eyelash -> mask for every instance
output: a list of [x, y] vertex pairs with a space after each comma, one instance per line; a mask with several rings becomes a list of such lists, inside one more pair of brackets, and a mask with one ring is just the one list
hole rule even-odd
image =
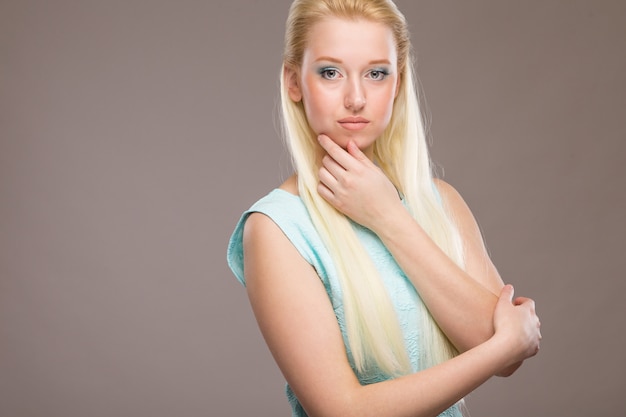
[[372, 78], [376, 81], [381, 81], [385, 79], [389, 75], [389, 71], [385, 69], [381, 68], [379, 69], [375, 69], [370, 71], [369, 73], [370, 77], [375, 73], [378, 73], [383, 78]]
[[327, 80], [332, 80], [336, 78], [334, 77], [329, 77], [328, 73], [334, 73], [335, 77], [339, 72], [336, 68], [328, 67], [324, 67], [319, 70], [319, 73], [321, 77]]
[[[321, 77], [327, 80], [332, 80], [336, 79], [337, 75], [340, 71], [335, 68], [329, 67], [324, 67], [318, 71]], [[389, 71], [385, 69], [382, 68], [378, 69], [374, 69], [369, 71], [368, 75], [375, 81], [381, 81], [385, 79], [389, 75]], [[377, 78], [371, 76], [374, 74], [378, 74], [380, 76]], [[329, 73], [333, 73], [333, 75], [329, 75]]]

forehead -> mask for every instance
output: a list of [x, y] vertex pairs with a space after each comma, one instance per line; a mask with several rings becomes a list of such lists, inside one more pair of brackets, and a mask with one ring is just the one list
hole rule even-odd
[[397, 54], [395, 42], [391, 28], [381, 23], [363, 19], [351, 20], [331, 17], [323, 19], [312, 26], [308, 36], [304, 57], [305, 61], [314, 61], [322, 57], [329, 57], [345, 62], [355, 62], [381, 60], [389, 60], [392, 64], [397, 62]]

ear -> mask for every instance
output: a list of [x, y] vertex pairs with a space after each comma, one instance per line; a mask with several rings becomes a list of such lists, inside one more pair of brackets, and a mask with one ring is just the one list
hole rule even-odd
[[299, 72], [295, 69], [286, 65], [283, 72], [284, 82], [287, 88], [289, 96], [293, 102], [300, 102], [302, 99], [302, 94], [300, 86], [299, 76]]

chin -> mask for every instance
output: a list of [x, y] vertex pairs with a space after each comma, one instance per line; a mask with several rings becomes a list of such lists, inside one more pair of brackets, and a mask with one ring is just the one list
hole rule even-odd
[[366, 135], [358, 133], [350, 133], [346, 134], [344, 133], [335, 137], [330, 136], [338, 145], [345, 149], [349, 141], [355, 142], [360, 149], [371, 147], [375, 143], [375, 138], [372, 138], [371, 135]]

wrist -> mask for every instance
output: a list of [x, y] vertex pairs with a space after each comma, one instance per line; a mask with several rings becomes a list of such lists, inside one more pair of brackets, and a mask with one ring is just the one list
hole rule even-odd
[[389, 237], [398, 236], [399, 231], [400, 232], [406, 231], [408, 222], [410, 222], [414, 220], [400, 199], [397, 202], [389, 206], [383, 215], [378, 216], [377, 221], [369, 228], [383, 240]]
[[492, 352], [493, 360], [498, 364], [497, 372], [498, 372], [520, 361], [514, 353], [515, 348], [507, 338], [502, 333], [496, 332], [492, 337], [485, 342], [485, 344], [489, 344], [489, 347]]

